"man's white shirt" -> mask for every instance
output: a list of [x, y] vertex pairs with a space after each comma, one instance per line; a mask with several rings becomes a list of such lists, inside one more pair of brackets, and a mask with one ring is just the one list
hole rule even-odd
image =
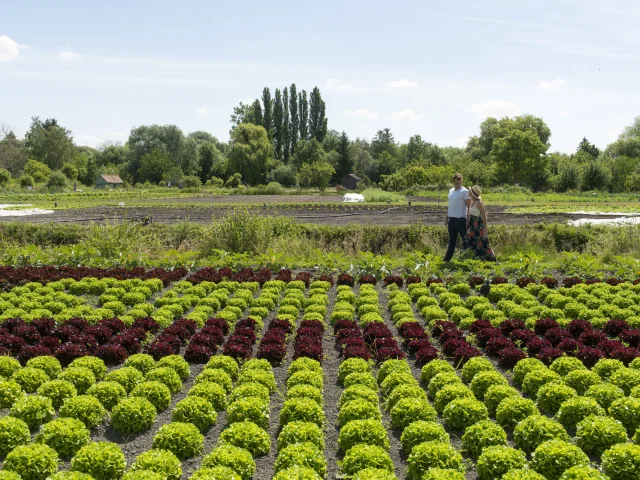
[[452, 218], [466, 218], [467, 211], [466, 206], [466, 200], [470, 200], [469, 191], [466, 187], [461, 187], [458, 191], [453, 187], [449, 190], [448, 201], [448, 217]]

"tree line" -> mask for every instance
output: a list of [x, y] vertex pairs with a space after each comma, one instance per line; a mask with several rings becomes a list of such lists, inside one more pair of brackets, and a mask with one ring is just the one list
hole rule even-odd
[[542, 119], [531, 115], [486, 119], [464, 147], [440, 147], [415, 134], [405, 143], [397, 142], [390, 128], [379, 129], [372, 139], [350, 139], [347, 133], [329, 129], [325, 103], [317, 86], [309, 95], [292, 84], [273, 92], [265, 86], [260, 97], [248, 104], [241, 103], [235, 107], [231, 116], [230, 140], [225, 143], [204, 130], [186, 134], [175, 125], [145, 125], [133, 127], [125, 143], [107, 142], [96, 148], [75, 145], [72, 133], [55, 120], [34, 118], [24, 139], [19, 139], [8, 127], [0, 125], [0, 185], [15, 179], [23, 187], [47, 182], [50, 187], [62, 186], [70, 180], [92, 185], [99, 174], [118, 174], [129, 184], [174, 184], [197, 187], [201, 185], [218, 186], [260, 185], [275, 182], [285, 187], [299, 186], [323, 189], [340, 183], [344, 176], [353, 173], [361, 178], [363, 187], [371, 185], [394, 191], [447, 185], [454, 170], [463, 173], [468, 182], [490, 187], [517, 185], [535, 191], [585, 191], [640, 192], [640, 116], [615, 141], [602, 150], [584, 138], [578, 143], [574, 153], [549, 153], [551, 130]]

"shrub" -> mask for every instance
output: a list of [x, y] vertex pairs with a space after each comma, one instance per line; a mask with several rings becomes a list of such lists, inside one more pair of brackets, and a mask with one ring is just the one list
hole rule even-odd
[[302, 443], [297, 443], [289, 445], [279, 452], [275, 462], [274, 469], [276, 473], [289, 468], [294, 467], [310, 468], [323, 478], [325, 478], [327, 466], [323, 453], [314, 444], [307, 442]]
[[418, 420], [427, 421], [434, 421], [437, 417], [437, 413], [427, 400], [419, 398], [406, 398], [397, 402], [390, 411], [390, 414], [393, 428], [403, 429], [410, 424]]
[[[223, 387], [217, 384], [208, 382], [204, 382], [193, 386], [186, 395], [200, 397], [206, 399], [216, 411], [222, 411], [226, 409], [227, 402], [226, 401], [226, 393]], [[249, 383], [244, 385], [250, 385]]]
[[619, 421], [620, 421], [630, 434], [633, 434], [640, 425], [640, 399], [628, 397], [630, 398], [622, 398], [614, 401], [610, 406], [608, 411], [610, 416]]
[[263, 385], [269, 389], [270, 394], [276, 391], [276, 387], [275, 378], [273, 372], [255, 369], [252, 369], [241, 372], [236, 383], [239, 385], [246, 383], [259, 383]]
[[57, 451], [60, 456], [72, 456], [81, 448], [90, 443], [91, 440], [89, 431], [82, 421], [72, 418], [58, 418], [44, 425], [34, 441], [45, 444]]
[[404, 452], [408, 455], [416, 445], [426, 442], [439, 442], [447, 444], [449, 443], [449, 436], [442, 426], [436, 422], [420, 421], [416, 421], [405, 428], [400, 439]]
[[44, 480], [50, 475], [54, 474], [58, 468], [58, 454], [50, 447], [46, 445], [36, 444], [18, 446], [8, 454], [2, 469], [16, 473], [26, 480]]
[[87, 368], [92, 371], [97, 381], [103, 379], [107, 371], [107, 368], [103, 360], [99, 358], [91, 356], [84, 356], [86, 357], [77, 358], [70, 363], [69, 367], [82, 367]]
[[31, 438], [29, 427], [23, 420], [9, 416], [0, 418], [0, 457], [4, 456], [19, 445], [25, 445], [30, 442]]
[[25, 396], [25, 395], [20, 386], [16, 382], [10, 381], [4, 381], [0, 380], [0, 408], [11, 408], [16, 401], [21, 398]]
[[606, 411], [614, 400], [625, 397], [624, 392], [621, 388], [609, 383], [604, 383], [589, 387], [585, 393], [585, 397], [594, 398]]
[[268, 429], [269, 417], [269, 401], [259, 397], [251, 397], [247, 396], [239, 399], [232, 402], [227, 409], [227, 415], [228, 423], [243, 422], [249, 421], [254, 423], [264, 429]]
[[589, 416], [577, 424], [576, 437], [576, 444], [584, 451], [589, 454], [596, 454], [599, 456], [606, 450], [615, 444], [620, 443], [625, 443], [627, 440], [627, 433], [621, 422], [612, 418], [608, 417]]
[[111, 417], [111, 427], [115, 430], [122, 434], [130, 434], [142, 432], [150, 428], [154, 423], [156, 416], [156, 410], [152, 403], [145, 398], [139, 397], [133, 397], [122, 400], [113, 409]]
[[120, 383], [113, 381], [104, 381], [97, 383], [89, 388], [86, 393], [97, 398], [106, 410], [110, 411], [122, 400], [127, 397], [127, 391]]
[[482, 402], [468, 398], [461, 398], [453, 401], [446, 406], [443, 412], [443, 416], [447, 424], [454, 429], [463, 431], [469, 426], [479, 421], [488, 419], [488, 411]]
[[572, 388], [561, 383], [552, 382], [544, 385], [538, 390], [537, 397], [537, 407], [548, 413], [553, 414], [557, 413], [562, 403], [570, 398], [577, 396], [577, 392]]
[[[293, 398], [285, 401], [280, 413], [280, 424], [283, 426], [292, 421], [301, 421], [314, 423], [321, 427], [323, 426], [325, 418], [324, 412], [321, 406], [314, 402], [310, 402], [302, 398]], [[365, 403], [370, 406], [369, 402], [363, 402]], [[340, 424], [340, 414], [338, 420]]]
[[195, 378], [195, 384], [206, 383], [214, 383], [220, 385], [228, 394], [231, 390], [233, 385], [232, 383], [232, 379], [225, 370], [214, 368], [206, 368]]
[[407, 460], [408, 468], [408, 477], [415, 480], [421, 479], [423, 474], [430, 468], [442, 468], [458, 470], [462, 471], [462, 456], [451, 445], [438, 442], [426, 442], [418, 445], [413, 448]]
[[227, 373], [230, 377], [233, 380], [237, 379], [239, 370], [238, 364], [236, 360], [232, 357], [227, 356], [223, 355], [216, 355], [211, 358], [205, 367], [205, 369], [220, 369]]
[[535, 451], [532, 455], [532, 459], [530, 463], [531, 468], [542, 475], [549, 480], [558, 480], [566, 469], [576, 466], [589, 466], [589, 458], [580, 448], [567, 442], [559, 440], [552, 440], [543, 443], [537, 447]]
[[594, 399], [587, 397], [581, 397], [577, 396], [569, 399], [563, 402], [557, 414], [557, 418], [560, 423], [567, 428], [573, 428], [583, 419], [590, 415], [605, 415], [605, 411]]
[[108, 442], [93, 442], [81, 448], [71, 461], [71, 470], [81, 472], [90, 475], [96, 480], [107, 480], [120, 479], [122, 476], [126, 467], [126, 462], [125, 457], [118, 445]]
[[55, 379], [61, 373], [62, 369], [60, 362], [56, 358], [51, 356], [45, 355], [46, 356], [41, 356], [30, 359], [26, 364], [26, 367], [38, 368], [44, 371], [50, 379]]
[[482, 452], [484, 448], [491, 446], [507, 446], [507, 437], [505, 431], [498, 425], [488, 420], [483, 420], [467, 428], [461, 439], [463, 447], [474, 457], [478, 457]]
[[152, 449], [139, 455], [130, 467], [130, 471], [146, 470], [156, 472], [165, 476], [167, 480], [179, 480], [182, 474], [181, 463], [179, 459], [170, 451], [158, 449]]
[[27, 424], [30, 429], [34, 429], [51, 420], [55, 414], [51, 399], [40, 395], [31, 395], [17, 400], [12, 407], [9, 414], [10, 415], [23, 421]]
[[531, 453], [541, 444], [549, 440], [558, 440], [569, 441], [570, 438], [563, 426], [557, 422], [544, 416], [538, 415], [533, 415], [520, 422], [514, 429], [513, 436], [515, 446], [521, 449], [527, 453]]
[[50, 380], [50, 379], [43, 369], [26, 367], [16, 371], [11, 378], [14, 382], [18, 383], [24, 392], [29, 393], [35, 392], [41, 385]]
[[145, 380], [150, 381], [159, 381], [167, 386], [172, 394], [178, 393], [182, 388], [182, 382], [178, 374], [172, 367], [157, 367], [145, 373]]
[[488, 410], [490, 416], [494, 416], [496, 413], [497, 406], [506, 398], [513, 397], [519, 397], [520, 395], [518, 391], [514, 388], [506, 385], [496, 385], [489, 387], [485, 393], [484, 403]]
[[578, 395], [584, 395], [585, 393], [591, 386], [601, 384], [603, 380], [596, 373], [585, 369], [586, 370], [573, 370], [564, 377], [564, 383], [576, 390]]
[[605, 474], [612, 480], [633, 480], [640, 477], [640, 445], [628, 443], [614, 445], [602, 455], [602, 467]]
[[153, 439], [153, 448], [160, 449], [169, 450], [181, 460], [194, 457], [201, 454], [204, 448], [204, 437], [194, 425], [190, 423], [175, 422], [162, 425], [156, 434]]
[[222, 444], [232, 445], [246, 449], [255, 457], [259, 456], [266, 455], [270, 449], [271, 441], [269, 434], [253, 422], [238, 422], [232, 424], [221, 433], [219, 441]]
[[130, 397], [142, 397], [149, 401], [155, 408], [158, 413], [167, 409], [171, 402], [171, 393], [168, 387], [163, 383], [156, 381], [146, 381], [137, 385], [130, 394]]
[[204, 468], [196, 471], [190, 478], [192, 480], [242, 480], [242, 477], [235, 473], [231, 468], [220, 466], [212, 468]]
[[380, 447], [363, 444], [353, 446], [348, 452], [340, 464], [340, 470], [343, 475], [351, 476], [366, 468], [373, 468], [382, 469], [390, 472], [394, 472], [394, 465], [387, 451]]
[[496, 410], [496, 421], [502, 426], [510, 428], [514, 428], [521, 421], [533, 415], [539, 415], [539, 411], [535, 404], [532, 400], [523, 398], [518, 396], [519, 397], [509, 397], [503, 400], [498, 406]]
[[144, 374], [156, 367], [156, 362], [151, 355], [140, 353], [129, 356], [124, 363], [124, 367], [131, 367], [135, 368]]
[[160, 359], [157, 363], [156, 367], [168, 367], [173, 369], [179, 376], [182, 381], [186, 380], [190, 375], [190, 366], [182, 356], [178, 355], [170, 355]]
[[479, 480], [491, 480], [495, 478], [501, 478], [504, 474], [510, 470], [524, 467], [526, 460], [524, 452], [504, 445], [498, 446], [491, 446], [484, 449], [477, 462], [476, 467]]
[[483, 400], [486, 390], [490, 387], [496, 385], [508, 385], [507, 380], [499, 373], [495, 371], [481, 371], [474, 376], [470, 384], [470, 388], [478, 400]]
[[383, 448], [389, 450], [389, 440], [387, 436], [386, 430], [380, 421], [369, 419], [364, 420], [353, 420], [341, 428], [338, 439], [338, 443], [340, 448], [343, 452], [347, 452], [352, 447], [357, 444], [362, 444], [375, 445]]
[[250, 453], [244, 449], [230, 445], [223, 445], [215, 448], [207, 455], [204, 458], [202, 462], [202, 468], [207, 468], [226, 467], [230, 468], [244, 480], [248, 480], [253, 476], [256, 469], [255, 463]]
[[66, 400], [76, 396], [77, 394], [77, 390], [71, 382], [63, 380], [52, 380], [47, 382], [46, 382], [39, 387], [37, 391], [38, 395], [44, 396], [50, 398], [55, 409], [59, 409]]
[[60, 417], [73, 418], [81, 421], [88, 428], [93, 428], [99, 425], [106, 415], [106, 411], [98, 399], [90, 395], [80, 395], [67, 400], [60, 409]]

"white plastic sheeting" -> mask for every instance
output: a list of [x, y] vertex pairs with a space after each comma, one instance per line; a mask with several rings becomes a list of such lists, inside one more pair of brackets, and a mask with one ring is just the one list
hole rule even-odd
[[15, 204], [0, 204], [0, 217], [15, 217], [35, 215], [45, 214], [49, 214], [53, 213], [53, 210], [48, 210], [36, 208], [24, 208], [12, 210], [7, 210], [7, 208], [12, 207], [27, 207], [31, 204], [23, 204], [19, 205]]
[[632, 225], [640, 225], [640, 214], [636, 213], [606, 212], [586, 212], [581, 211], [577, 212], [570, 212], [573, 214], [587, 214], [593, 216], [597, 215], [604, 218], [581, 218], [567, 222], [571, 226], [578, 226], [590, 224], [591, 225], [607, 225], [611, 226]]
[[365, 198], [362, 194], [354, 193], [347, 193], [345, 194], [344, 195], [343, 202], [365, 202]]

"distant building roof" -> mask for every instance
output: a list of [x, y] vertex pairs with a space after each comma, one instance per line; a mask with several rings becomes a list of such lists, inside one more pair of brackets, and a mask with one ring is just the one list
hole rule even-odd
[[122, 179], [117, 175], [107, 175], [103, 174], [98, 178], [102, 178], [106, 183], [121, 184], [123, 183]]
[[355, 174], [349, 174], [345, 176], [348, 177], [349, 177], [354, 179], [358, 181], [359, 181], [362, 179]]

